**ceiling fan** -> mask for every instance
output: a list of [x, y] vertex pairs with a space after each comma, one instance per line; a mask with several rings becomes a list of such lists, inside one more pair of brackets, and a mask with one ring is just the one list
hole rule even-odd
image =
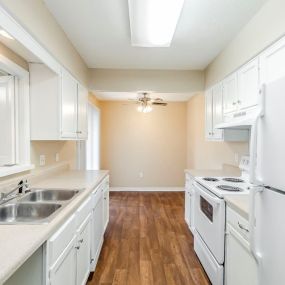
[[147, 113], [152, 111], [152, 106], [167, 106], [167, 103], [160, 98], [151, 99], [153, 98], [151, 98], [149, 93], [147, 92], [138, 92], [138, 98], [136, 99], [130, 99], [128, 100], [132, 101], [136, 102], [134, 103], [139, 105], [137, 109], [140, 112]]

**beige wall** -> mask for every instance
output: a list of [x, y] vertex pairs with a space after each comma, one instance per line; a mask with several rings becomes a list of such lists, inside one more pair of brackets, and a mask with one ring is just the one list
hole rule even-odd
[[86, 85], [88, 81], [88, 68], [63, 31], [53, 17], [42, 0], [0, 0], [0, 4], [4, 6], [18, 22], [32, 34], [47, 50], [81, 82]]
[[103, 91], [126, 92], [132, 92], [140, 90], [147, 90], [164, 93], [190, 93], [204, 90], [204, 71], [188, 71], [154, 70], [127, 70], [105, 69], [90, 69], [90, 81], [89, 86], [91, 90], [98, 91], [103, 90]]
[[60, 154], [59, 155], [60, 162], [65, 161], [70, 161], [73, 168], [74, 167], [76, 166], [76, 142], [74, 141], [32, 141], [31, 144], [31, 162], [37, 167], [39, 167], [39, 156], [41, 155], [45, 155], [46, 157], [46, 165], [51, 165], [56, 163], [55, 158], [56, 153]]
[[[184, 175], [183, 171], [186, 166], [186, 103], [171, 103], [166, 107], [155, 107], [153, 112], [146, 114], [140, 113], [136, 110], [136, 106], [125, 102], [101, 101], [101, 108], [102, 135], [101, 148], [101, 168], [110, 170], [111, 186], [143, 187], [152, 186], [160, 187], [183, 186], [184, 182]], [[144, 177], [139, 179], [139, 172], [144, 172]]]
[[272, 43], [285, 34], [285, 18], [284, 14], [285, 8], [285, 0], [269, 0], [251, 20], [240, 32], [234, 39], [221, 53], [208, 67], [206, 70], [206, 85], [207, 87], [217, 82], [252, 58]]
[[88, 97], [88, 99], [89, 103], [90, 103], [95, 106], [99, 108], [100, 108], [100, 102], [92, 92], [89, 92]]
[[241, 155], [248, 154], [248, 143], [238, 143], [214, 142], [210, 142], [205, 140], [205, 121], [204, 94], [197, 94], [190, 99], [187, 104], [187, 168], [204, 169], [217, 169], [222, 168], [222, 164], [228, 164], [237, 166], [237, 163], [235, 161], [235, 153], [238, 153], [240, 158]]

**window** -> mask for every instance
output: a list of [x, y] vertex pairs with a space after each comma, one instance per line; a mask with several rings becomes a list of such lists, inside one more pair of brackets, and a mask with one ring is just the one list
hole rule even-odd
[[[16, 81], [14, 76], [9, 75], [0, 76], [0, 129], [1, 138], [0, 141], [0, 166], [11, 165], [16, 164], [16, 120], [15, 99], [15, 85]], [[0, 75], [5, 72], [0, 71]]]
[[0, 55], [0, 177], [2, 177], [31, 169], [35, 167], [30, 162], [30, 145], [29, 100], [29, 72], [9, 59], [2, 55]]

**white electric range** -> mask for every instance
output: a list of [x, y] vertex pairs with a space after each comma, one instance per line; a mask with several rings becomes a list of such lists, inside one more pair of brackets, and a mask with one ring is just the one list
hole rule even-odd
[[195, 226], [194, 239], [194, 249], [202, 264], [207, 274], [213, 285], [223, 285], [224, 275], [225, 236], [225, 225], [226, 215], [224, 195], [234, 195], [239, 194], [249, 195], [250, 188], [253, 186], [248, 182], [249, 161], [249, 157], [242, 157], [240, 167], [242, 173], [241, 177], [196, 177], [194, 185], [195, 198], [194, 207]]

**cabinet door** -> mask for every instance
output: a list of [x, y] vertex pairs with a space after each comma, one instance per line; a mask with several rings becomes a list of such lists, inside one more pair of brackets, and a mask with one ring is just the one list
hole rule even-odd
[[104, 211], [103, 218], [104, 216], [103, 222], [104, 220], [104, 231], [105, 231], [109, 222], [109, 188], [107, 185], [104, 190], [104, 202], [103, 207]]
[[103, 193], [98, 195], [100, 195], [100, 198], [98, 199], [93, 211], [93, 221], [92, 219], [93, 225], [93, 238], [92, 236], [93, 247], [95, 266], [101, 249], [101, 246], [103, 238], [104, 231], [103, 220]]
[[78, 232], [76, 250], [77, 248], [76, 257], [77, 271], [76, 284], [79, 285], [85, 285], [90, 272], [90, 261], [91, 243], [90, 245], [91, 239], [91, 216], [89, 215], [88, 217], [83, 223], [80, 228]]
[[62, 81], [61, 104], [61, 138], [77, 138], [77, 83], [66, 71], [62, 71]]
[[235, 72], [234, 74], [226, 78], [223, 82], [223, 112], [225, 113], [229, 113], [235, 111], [237, 108], [237, 100], [238, 102], [237, 93], [237, 75]]
[[275, 44], [262, 53], [260, 57], [260, 76], [261, 84], [264, 84], [269, 83], [278, 79], [285, 76], [285, 38], [283, 38]]
[[213, 116], [212, 103], [212, 89], [210, 89], [206, 91], [205, 96], [205, 135], [206, 139], [211, 139], [212, 137], [212, 133], [213, 127], [212, 122]]
[[223, 122], [223, 101], [222, 86], [220, 83], [213, 88], [213, 97], [212, 102], [213, 100], [212, 106], [213, 114], [212, 119], [213, 117], [213, 125], [212, 138], [215, 139], [222, 139], [223, 137], [223, 130], [217, 129], [215, 129], [215, 126]]
[[88, 92], [83, 86], [79, 85], [78, 86], [78, 109], [77, 130], [78, 138], [81, 139], [87, 139], [88, 134], [87, 121], [88, 123], [87, 116], [87, 112], [88, 96]]
[[75, 247], [76, 243], [76, 237], [73, 238], [73, 239], [66, 248], [56, 262], [51, 268], [49, 272], [49, 279], [51, 285], [60, 285], [64, 284], [75, 285], [76, 283], [76, 251]]
[[238, 101], [237, 101], [239, 109], [243, 109], [247, 108], [252, 107], [258, 104], [259, 86], [259, 62], [258, 58], [256, 58], [248, 63], [244, 66], [238, 71]]
[[228, 225], [228, 233], [226, 239], [226, 246], [225, 269], [225, 285], [241, 285], [239, 284], [248, 285], [257, 285], [257, 266], [255, 261], [253, 257], [250, 252], [249, 244], [235, 229]]

